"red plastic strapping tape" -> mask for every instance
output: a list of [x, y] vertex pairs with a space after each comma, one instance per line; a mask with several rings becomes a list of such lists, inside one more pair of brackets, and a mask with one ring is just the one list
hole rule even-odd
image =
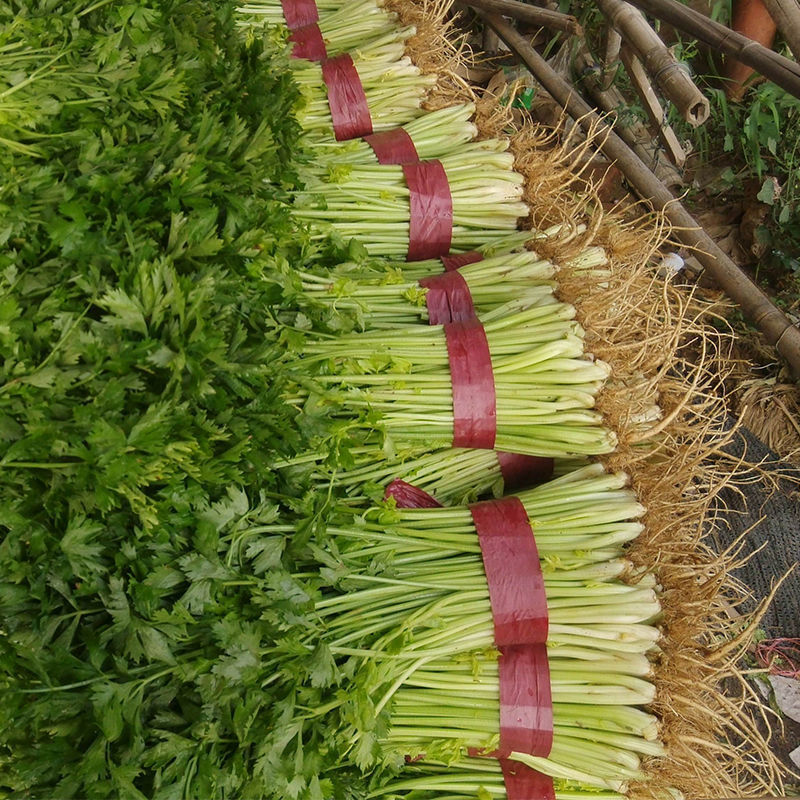
[[505, 647], [501, 648], [498, 662], [500, 697], [500, 747], [495, 757], [503, 758], [514, 752], [546, 757], [550, 754], [553, 742], [553, 713], [549, 666], [546, 645], [537, 644]]
[[426, 296], [426, 303], [428, 311], [428, 320], [430, 325], [439, 325], [451, 322], [465, 321], [475, 319], [475, 310], [469, 287], [462, 275], [458, 271], [454, 271], [419, 280], [419, 285], [428, 289]]
[[380, 164], [393, 164], [397, 165], [415, 163], [419, 161], [418, 155], [413, 141], [407, 132], [401, 128], [396, 128], [391, 130], [375, 133], [363, 138], [374, 152]]
[[546, 758], [551, 752], [553, 741], [553, 713], [549, 666], [546, 645], [542, 644], [501, 647], [498, 662], [500, 705], [500, 727], [499, 748], [491, 753], [470, 748], [469, 755], [505, 759], [515, 752]]
[[498, 647], [529, 644], [543, 644], [548, 638], [548, 613], [544, 581], [534, 535], [524, 506], [518, 497], [506, 497], [501, 499], [478, 502], [469, 507], [478, 534], [489, 591], [494, 625], [495, 643]]
[[391, 497], [395, 498], [397, 508], [427, 508], [442, 507], [442, 504], [431, 495], [423, 490], [400, 479], [395, 479], [387, 485], [384, 494], [384, 499]]
[[322, 62], [323, 79], [326, 85], [335, 138], [340, 141], [361, 137], [371, 134], [373, 130], [371, 117], [366, 97], [360, 78], [350, 55], [345, 53]]
[[555, 791], [552, 777], [548, 776], [533, 769], [524, 764], [506, 759], [500, 761], [503, 774], [507, 800], [555, 800]]
[[327, 60], [327, 50], [319, 27], [315, 22], [292, 31], [289, 37], [289, 41], [293, 43], [293, 48], [291, 54], [291, 58], [304, 59], [321, 62]]
[[437, 159], [410, 164], [404, 164], [402, 168], [410, 194], [409, 242], [407, 261], [416, 261], [439, 257], [448, 253], [452, 240], [453, 218], [452, 198], [448, 178], [442, 165]]
[[284, 16], [287, 26], [290, 30], [294, 30], [315, 23], [319, 21], [319, 15], [315, 0], [281, 0], [281, 4]]
[[480, 253], [476, 251], [471, 251], [460, 254], [441, 256], [440, 259], [446, 272], [460, 269], [460, 267], [470, 264], [479, 262], [483, 260], [484, 256]]
[[530, 456], [497, 451], [497, 459], [504, 482], [504, 488], [506, 492], [526, 488], [540, 484], [552, 478], [554, 470], [554, 459], [550, 458]]
[[492, 363], [485, 330], [477, 318], [469, 321], [444, 323], [452, 385], [454, 422], [453, 447], [467, 447], [479, 449], [494, 449], [497, 427], [496, 396]]

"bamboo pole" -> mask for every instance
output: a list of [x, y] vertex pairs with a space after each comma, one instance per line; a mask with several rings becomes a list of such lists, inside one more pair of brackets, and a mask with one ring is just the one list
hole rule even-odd
[[654, 78], [665, 97], [673, 103], [683, 118], [693, 126], [699, 126], [707, 120], [710, 112], [709, 101], [695, 85], [683, 66], [678, 62], [657, 34], [649, 25], [641, 12], [623, 0], [597, 0], [597, 5], [623, 37], [638, 53], [646, 69]]
[[535, 6], [515, 0], [464, 0], [464, 4], [483, 11], [501, 14], [529, 24], [560, 31], [573, 35], [582, 35], [583, 31], [578, 21], [574, 16]]
[[603, 74], [603, 81], [601, 87], [604, 90], [609, 89], [614, 80], [622, 43], [622, 39], [618, 31], [613, 27], [608, 27], [606, 31], [606, 40], [602, 62]]
[[642, 64], [627, 43], [621, 50], [621, 57], [633, 87], [640, 99], [650, 120], [652, 126], [656, 128], [657, 134], [670, 158], [677, 167], [681, 168], [685, 165], [686, 155], [672, 128], [667, 122], [659, 100], [655, 93]]
[[[660, 181], [667, 187], [682, 185], [682, 175], [675, 165], [661, 156], [661, 152], [654, 141], [652, 135], [643, 123], [636, 119], [617, 120], [616, 127], [621, 137], [629, 146], [643, 163], [648, 166]], [[582, 76], [582, 84], [599, 108], [616, 116], [621, 107], [625, 104], [625, 99], [616, 87], [603, 88], [601, 68], [597, 65], [586, 47], [582, 46], [578, 51], [575, 58], [576, 66]]]
[[725, 54], [751, 66], [767, 78], [794, 96], [800, 98], [800, 65], [774, 52], [714, 21], [676, 0], [629, 0], [630, 3]]
[[795, 0], [764, 0], [764, 3], [795, 58], [800, 61], [800, 4]]
[[800, 331], [728, 257], [711, 239], [682, 205], [613, 131], [608, 123], [577, 94], [574, 87], [561, 78], [515, 29], [498, 15], [480, 14], [506, 44], [526, 65], [542, 85], [586, 131], [598, 125], [602, 133], [600, 148], [609, 159], [614, 162], [640, 197], [650, 202], [655, 209], [664, 213], [673, 225], [675, 236], [686, 246], [691, 248], [710, 276], [741, 308], [743, 313], [764, 335], [766, 339], [788, 363], [796, 376], [800, 378]]

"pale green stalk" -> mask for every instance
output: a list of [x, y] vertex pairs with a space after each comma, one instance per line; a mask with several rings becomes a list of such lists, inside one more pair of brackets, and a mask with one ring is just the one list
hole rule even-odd
[[[326, 50], [329, 57], [354, 50], [373, 39], [393, 33], [398, 27], [396, 14], [387, 12], [374, 0], [354, 0], [345, 4], [339, 3], [327, 9], [322, 3], [316, 3], [321, 16], [318, 24], [326, 46]], [[251, 0], [237, 9], [241, 16], [239, 23], [240, 27], [247, 28], [269, 25], [286, 26], [281, 3], [268, 0]]]
[[[296, 193], [293, 209], [296, 216], [308, 222], [317, 236], [334, 231], [345, 239], [357, 238], [369, 252], [391, 257], [403, 257], [408, 250], [410, 195], [402, 167], [397, 165], [355, 165], [342, 167], [324, 176], [308, 179], [304, 189]], [[448, 179], [452, 201], [452, 246], [456, 249], [470, 249], [516, 228], [519, 219], [528, 215], [527, 205], [522, 201], [523, 177], [513, 170], [513, 155], [503, 152], [480, 151], [447, 155], [440, 160]]]
[[[478, 132], [476, 126], [469, 121], [474, 113], [474, 105], [470, 103], [447, 107], [429, 112], [401, 126], [409, 135], [421, 160], [436, 158], [455, 152], [474, 151], [489, 149], [507, 150], [507, 143], [494, 140], [483, 142], [473, 142]], [[378, 164], [374, 149], [360, 138], [348, 141], [319, 143], [315, 151], [319, 156], [309, 168], [323, 173], [338, 164]]]
[[[358, 56], [354, 57], [354, 65], [364, 88], [374, 131], [388, 130], [403, 124], [421, 115], [420, 104], [436, 80], [435, 75], [425, 75], [406, 58], [398, 55], [403, 46], [401, 42], [390, 48], [384, 48], [381, 59], [372, 59]], [[297, 113], [297, 118], [304, 131], [309, 146], [320, 140], [334, 141], [333, 126], [320, 64], [303, 61], [296, 61], [292, 74], [300, 89], [304, 101]]]
[[[585, 359], [580, 327], [571, 319], [574, 310], [565, 304], [555, 303], [535, 307], [484, 324], [493, 368], [497, 427], [495, 449], [529, 455], [554, 457], [596, 454], [613, 450], [614, 435], [604, 427], [600, 415], [591, 409], [595, 396], [610, 372], [606, 363]], [[444, 330], [437, 326], [421, 326], [332, 337], [307, 338], [303, 357], [296, 362], [297, 374], [307, 374], [316, 362], [324, 366], [325, 374], [314, 377], [320, 402], [328, 406], [328, 417], [340, 416], [369, 431], [377, 428], [401, 447], [427, 446], [430, 450], [453, 445], [454, 416], [448, 351]], [[286, 403], [305, 405], [305, 393], [286, 394]], [[364, 424], [357, 421], [362, 410], [374, 412]]]

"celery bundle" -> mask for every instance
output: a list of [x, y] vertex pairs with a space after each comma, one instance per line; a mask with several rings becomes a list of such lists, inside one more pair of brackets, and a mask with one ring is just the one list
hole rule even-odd
[[[464, 153], [484, 149], [482, 142], [474, 142], [479, 130], [470, 120], [475, 110], [474, 105], [470, 103], [451, 106], [429, 112], [401, 126], [412, 140], [418, 156], [421, 160], [441, 157], [454, 152]], [[310, 166], [322, 169], [338, 164], [376, 164], [378, 160], [372, 147], [361, 138], [340, 142], [321, 142], [314, 147], [319, 159]]]
[[[362, 329], [392, 328], [429, 321], [426, 297], [429, 290], [419, 284], [417, 280], [407, 278], [402, 267], [388, 264], [381, 273], [375, 270], [364, 271], [353, 265], [343, 265], [325, 274], [297, 273], [302, 285], [294, 300], [310, 317], [321, 316], [333, 330], [342, 327], [339, 317], [350, 314]], [[552, 300], [554, 265], [530, 250], [493, 256], [460, 268], [459, 272], [467, 285], [476, 311], [484, 321], [491, 319], [491, 312], [503, 308], [505, 313], [512, 309], [522, 309]], [[590, 248], [571, 262], [569, 267], [595, 271], [607, 261], [603, 248]], [[438, 274], [443, 271], [439, 262]]]
[[[375, 0], [353, 0], [347, 3], [334, 3], [316, 2], [319, 13], [319, 27], [329, 56], [358, 49], [372, 39], [392, 32], [397, 29], [397, 15], [384, 10], [381, 4]], [[267, 24], [285, 26], [285, 19], [281, 3], [276, 0], [251, 0], [237, 9], [242, 16], [239, 25], [243, 27]]]
[[[454, 426], [459, 423], [454, 407], [454, 395], [445, 326], [420, 326], [387, 331], [378, 331], [334, 337], [308, 336], [302, 344], [302, 355], [289, 364], [298, 382], [297, 391], [284, 399], [301, 408], [309, 418], [318, 415], [327, 426], [336, 415], [370, 435], [376, 428], [399, 447], [424, 447], [430, 450], [454, 446]], [[485, 328], [496, 399], [496, 434], [494, 445], [498, 450], [536, 456], [591, 455], [613, 450], [615, 436], [603, 426], [601, 416], [592, 409], [596, 395], [609, 372], [607, 364], [585, 357], [581, 328], [574, 320], [574, 308], [560, 302], [547, 302], [486, 323]]]
[[[384, 9], [382, 0], [347, 0], [315, 0], [315, 5], [318, 12], [321, 27], [330, 18], [345, 15], [347, 11], [358, 6], [358, 10], [363, 14], [387, 15], [389, 13]], [[276, 25], [285, 25], [283, 6], [280, 0], [249, 0], [243, 5], [237, 8], [240, 13], [257, 15], [266, 23]], [[351, 19], [351, 24], [359, 20]], [[395, 15], [391, 15], [394, 20]]]
[[[448, 448], [429, 452], [424, 448], [413, 448], [397, 453], [387, 453], [385, 448], [375, 446], [353, 447], [348, 453], [349, 466], [328, 463], [329, 450], [302, 454], [292, 459], [277, 462], [275, 467], [284, 470], [291, 480], [304, 482], [300, 475], [307, 475], [323, 492], [324, 487], [337, 486], [352, 498], [379, 497], [383, 495], [386, 485], [395, 479], [401, 479], [433, 495], [437, 500], [446, 505], [468, 502], [488, 494], [501, 497], [506, 487], [496, 451], [465, 448]], [[586, 465], [586, 458], [556, 458], [553, 465], [553, 476], [558, 477]]]
[[[425, 75], [403, 55], [406, 39], [414, 33], [414, 28], [407, 27], [398, 29], [371, 42], [362, 49], [352, 53], [353, 62], [364, 90], [374, 131], [387, 130], [401, 125], [422, 114], [420, 106], [430, 88], [436, 81], [436, 75]], [[292, 62], [292, 75], [305, 101], [297, 111], [297, 119], [309, 139], [334, 141], [333, 124], [321, 64], [301, 60]]]
[[[317, 613], [330, 618], [328, 629], [335, 643], [369, 642], [372, 651], [389, 650], [396, 625], [411, 631], [438, 630], [443, 619], [461, 619], [461, 625], [441, 634], [461, 649], [492, 647], [493, 635], [487, 583], [473, 519], [467, 507], [402, 508], [346, 519], [346, 524], [332, 524], [327, 531], [335, 542], [339, 568], [335, 577], [350, 586], [367, 587], [330, 598], [317, 605]], [[548, 590], [548, 604], [551, 608], [550, 645], [578, 644], [604, 650], [626, 649], [626, 640], [643, 653], [653, 644], [649, 629], [643, 635], [638, 624], [656, 614], [659, 608], [650, 588], [608, 588], [628, 567], [623, 548], [644, 529], [638, 519], [644, 512], [622, 473], [606, 473], [602, 465], [592, 464], [518, 494], [533, 529]], [[587, 589], [584, 609], [580, 593], [575, 603], [549, 604], [567, 583], [598, 583], [596, 597]], [[361, 628], [357, 621], [367, 613], [375, 617], [375, 629]], [[373, 575], [376, 559], [385, 559], [386, 577]], [[397, 603], [403, 604], [402, 613], [390, 615], [385, 612]], [[637, 604], [618, 599], [628, 593], [637, 594]], [[600, 625], [596, 630], [585, 630], [586, 622]], [[373, 638], [379, 632], [384, 637], [382, 645]], [[469, 607], [457, 599], [469, 599]], [[414, 649], [423, 652], [421, 641]], [[415, 583], [419, 591], [408, 592]], [[594, 603], [597, 611], [587, 610]]]
[[[401, 777], [387, 781], [367, 794], [369, 800], [475, 800], [506, 800], [507, 794], [503, 775], [499, 762], [492, 759], [462, 758], [444, 765], [420, 762], [406, 766]], [[616, 792], [589, 789], [568, 781], [555, 781], [555, 800], [626, 800], [625, 796]]]
[[[316, 613], [324, 625], [323, 639], [333, 656], [352, 658], [353, 696], [371, 698], [374, 710], [357, 720], [343, 717], [343, 738], [352, 743], [359, 764], [402, 763], [407, 757], [447, 761], [470, 747], [488, 751], [497, 748], [500, 716], [497, 658], [489, 590], [475, 524], [467, 507], [379, 510], [328, 525], [333, 568], [322, 573], [338, 592], [316, 603]], [[652, 702], [654, 695], [647, 653], [655, 647], [660, 633], [648, 623], [661, 611], [650, 575], [631, 586], [619, 580], [631, 567], [622, 557], [625, 543], [636, 537], [643, 527], [636, 520], [643, 512], [621, 473], [607, 475], [600, 465], [593, 465], [518, 495], [535, 535], [544, 578], [549, 618], [548, 649], [554, 718], [554, 744], [547, 759], [515, 752], [511, 757], [556, 778], [605, 789], [622, 790], [626, 781], [643, 779], [640, 757], [662, 755], [656, 720], [638, 707]], [[382, 720], [378, 738], [374, 734], [375, 718]]]
[[[409, 248], [410, 214], [410, 193], [401, 165], [342, 165], [324, 175], [309, 175], [304, 189], [295, 194], [293, 213], [298, 218], [308, 221], [318, 237], [324, 237], [334, 232], [344, 239], [358, 239], [369, 253], [395, 258], [405, 258]], [[513, 170], [514, 157], [499, 146], [491, 150], [483, 149], [463, 155], [451, 154], [439, 159], [446, 175], [452, 200], [452, 249], [467, 250], [501, 239], [517, 228], [518, 220], [528, 214], [528, 207], [522, 200], [524, 178]]]

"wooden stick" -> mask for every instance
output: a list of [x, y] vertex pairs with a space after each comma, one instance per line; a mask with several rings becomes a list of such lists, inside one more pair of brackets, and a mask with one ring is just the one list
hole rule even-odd
[[582, 35], [583, 31], [578, 21], [574, 16], [561, 13], [514, 0], [464, 0], [464, 4], [483, 11], [498, 13], [530, 24], [564, 32], [573, 35]]
[[710, 112], [709, 100], [698, 89], [685, 69], [676, 59], [656, 33], [649, 25], [641, 12], [623, 0], [597, 0], [597, 5], [623, 37], [637, 51], [647, 70], [654, 78], [665, 97], [673, 103], [683, 118], [693, 126], [699, 126], [707, 120]]
[[782, 35], [796, 59], [800, 60], [800, 4], [795, 0], [764, 0], [764, 3]]
[[631, 48], [626, 44], [621, 50], [621, 57], [634, 89], [644, 105], [647, 114], [671, 160], [679, 167], [684, 167], [686, 159], [686, 155], [673, 130], [667, 122], [659, 100], [654, 91], [648, 79], [643, 66]]
[[[649, 130], [638, 119], [616, 119], [615, 127], [621, 137], [629, 146], [643, 163], [647, 165], [664, 185], [670, 187], [683, 185], [682, 176], [676, 166], [661, 156], [662, 152], [656, 145]], [[602, 82], [602, 71], [585, 46], [579, 48], [575, 58], [575, 63], [582, 77], [582, 84], [600, 109], [616, 116], [620, 108], [626, 104], [625, 98], [614, 85], [604, 90]]]
[[602, 61], [603, 75], [603, 80], [601, 86], [603, 90], [609, 89], [614, 80], [619, 58], [622, 43], [622, 39], [618, 31], [613, 27], [609, 26], [606, 30], [606, 39], [604, 53]]
[[743, 313], [787, 361], [795, 375], [800, 377], [800, 331], [709, 237], [681, 204], [614, 132], [605, 120], [580, 97], [572, 86], [559, 76], [516, 30], [498, 15], [480, 14], [507, 45], [526, 65], [541, 84], [586, 131], [598, 126], [602, 133], [600, 146], [605, 155], [614, 162], [640, 197], [650, 202], [655, 209], [664, 213], [672, 223], [675, 236], [686, 246], [693, 249], [708, 273], [731, 298], [740, 305]]
[[794, 96], [800, 98], [800, 65], [772, 51], [716, 22], [675, 0], [629, 0], [632, 4], [727, 55], [731, 56], [759, 71], [762, 75], [781, 87]]

